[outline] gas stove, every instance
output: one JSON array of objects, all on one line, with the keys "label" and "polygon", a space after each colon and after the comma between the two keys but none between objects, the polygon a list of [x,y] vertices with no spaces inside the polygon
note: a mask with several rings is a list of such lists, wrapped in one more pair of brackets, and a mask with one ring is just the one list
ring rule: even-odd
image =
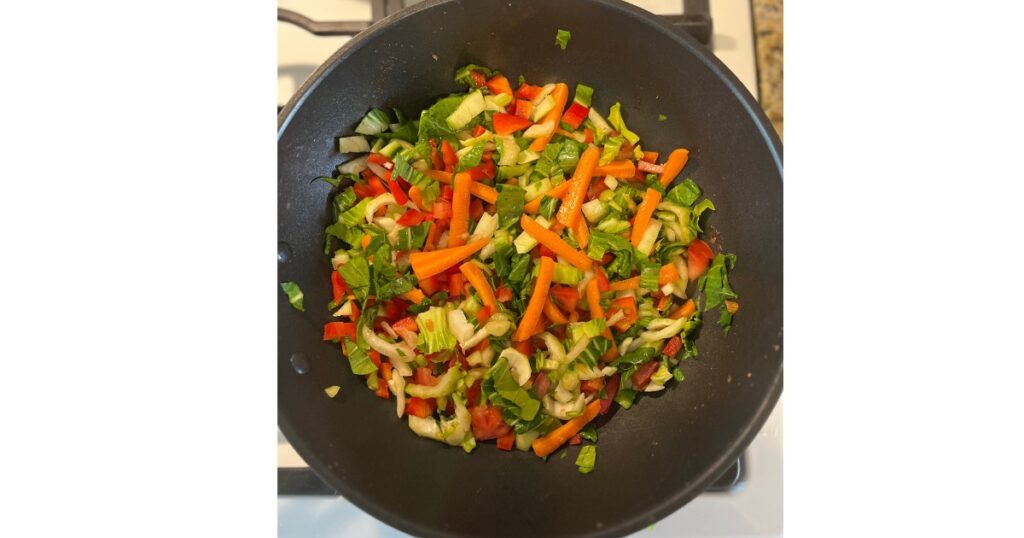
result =
[{"label": "gas stove", "polygon": [[[700,496],[676,512],[634,536],[666,537],[701,536],[782,536],[782,415],[783,401],[781,397],[764,427],[743,456]],[[278,107],[283,106],[313,71],[356,34],[387,15],[423,0],[278,0]],[[339,496],[316,477],[283,436],[278,433],[278,502],[279,536],[360,536],[395,537],[407,535],[380,522]],[[751,6],[749,0],[626,0],[632,4],[662,16],[691,34],[724,62],[756,98],[758,93]]]}]

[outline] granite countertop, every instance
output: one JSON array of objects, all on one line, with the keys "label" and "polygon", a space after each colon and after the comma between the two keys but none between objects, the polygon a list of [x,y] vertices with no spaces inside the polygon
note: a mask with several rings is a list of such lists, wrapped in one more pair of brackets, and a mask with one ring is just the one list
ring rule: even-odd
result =
[{"label": "granite countertop", "polygon": [[781,138],[783,134],[783,0],[753,0],[754,12],[755,40],[760,102],[768,117],[772,122]]}]

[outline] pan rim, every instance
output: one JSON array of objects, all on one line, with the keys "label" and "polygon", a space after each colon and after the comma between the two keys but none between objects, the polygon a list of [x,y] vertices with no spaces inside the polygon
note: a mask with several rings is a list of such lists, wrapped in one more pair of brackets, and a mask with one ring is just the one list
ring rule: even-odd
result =
[{"label": "pan rim", "polygon": [[[760,431],[782,393],[783,377],[782,353],[778,368],[769,384],[769,389],[761,404],[717,460],[703,473],[655,505],[613,525],[587,532],[587,536],[604,537],[621,536],[637,531],[677,510],[699,495],[736,460]],[[623,16],[636,19],[652,27],[701,60],[710,71],[726,85],[754,123],[772,156],[781,183],[783,175],[782,144],[759,104],[733,73],[715,56],[696,40],[654,14],[620,0],[588,0],[617,11]],[[384,523],[404,532],[418,536],[445,537],[454,534],[424,525],[363,496],[358,489],[323,474],[318,470],[327,467],[325,462],[314,454],[286,417],[278,401],[278,427],[314,473],[346,499]],[[357,51],[388,26],[424,10],[447,4],[455,3],[460,0],[426,0],[388,16],[352,38],[312,73],[282,109],[278,117],[278,141],[282,137],[296,111],[300,108],[306,99],[343,60]]]}]

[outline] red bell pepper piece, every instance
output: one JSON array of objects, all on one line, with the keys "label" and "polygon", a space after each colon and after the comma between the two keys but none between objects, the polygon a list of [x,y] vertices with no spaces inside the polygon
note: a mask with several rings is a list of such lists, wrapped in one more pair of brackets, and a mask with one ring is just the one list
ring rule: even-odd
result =
[{"label": "red bell pepper piece", "polygon": [[668,357],[674,357],[682,348],[682,343],[681,339],[677,334],[671,338],[667,342],[662,351],[663,354]]},{"label": "red bell pepper piece", "polygon": [[582,439],[578,433],[571,438],[570,439],[569,444],[572,445],[579,445],[582,443]]},{"label": "red bell pepper piece", "polygon": [[515,103],[515,109],[514,115],[523,119],[529,120],[533,110],[532,102],[530,100],[522,99],[518,99]]},{"label": "red bell pepper piece", "polygon": [[480,219],[484,211],[483,204],[478,198],[474,197],[471,201],[469,214],[471,219],[475,221]]},{"label": "red bell pepper piece", "polygon": [[436,140],[430,138],[429,142],[431,149],[431,160],[432,168],[436,170],[444,170],[444,163],[441,157]]},{"label": "red bell pepper piece", "polygon": [[605,390],[605,397],[601,401],[601,407],[600,414],[604,415],[608,413],[616,395],[620,385],[620,374],[617,373],[609,377]]},{"label": "red bell pepper piece", "polygon": [[486,323],[492,315],[494,313],[489,305],[485,305],[479,309],[476,315],[477,319],[481,325]]},{"label": "red bell pepper piece", "polygon": [[349,322],[329,322],[324,325],[323,336],[324,341],[340,342],[346,336],[354,342],[356,339],[356,335],[355,323]]},{"label": "red bell pepper piece", "polygon": [[450,143],[446,140],[442,140],[441,147],[443,164],[444,162],[445,171],[452,172],[459,161],[456,154]]},{"label": "red bell pepper piece", "polygon": [[397,181],[389,179],[386,182],[388,188],[394,197],[397,204],[402,205],[406,204],[409,200],[408,196],[402,189],[398,184]]},{"label": "red bell pepper piece", "polygon": [[483,126],[478,124],[472,129],[471,133],[473,137],[477,137],[483,134],[486,130]]},{"label": "red bell pepper piece", "polygon": [[496,443],[498,448],[501,450],[509,451],[513,450],[515,437],[515,432],[511,432],[506,435],[498,438]]},{"label": "red bell pepper piece", "polygon": [[588,144],[593,143],[594,139],[594,134],[592,130],[588,128],[584,128],[584,143]]},{"label": "red bell pepper piece", "polygon": [[484,86],[487,81],[485,75],[479,71],[475,70],[470,70],[470,76],[474,87],[478,88]]},{"label": "red bell pepper piece", "polygon": [[626,331],[638,320],[638,307],[634,297],[622,297],[612,301],[611,306],[615,309],[621,310],[625,316],[614,325],[620,331]]},{"label": "red bell pepper piece", "polygon": [[416,397],[408,397],[405,410],[407,414],[416,416],[422,418],[426,418],[432,415],[436,407],[436,399],[424,399]]},{"label": "red bell pepper piece", "polygon": [[449,297],[459,297],[463,295],[464,275],[460,274],[450,274],[448,277],[448,285]]},{"label": "red bell pepper piece", "polygon": [[655,360],[651,360],[642,365],[634,372],[630,378],[634,387],[638,390],[642,390],[645,388],[654,372],[659,368],[659,361]]},{"label": "red bell pepper piece", "polygon": [[366,183],[356,183],[352,186],[357,197],[358,198],[371,198],[374,196],[371,187]]},{"label": "red bell pepper piece", "polygon": [[373,196],[374,197],[387,193],[388,191],[380,179],[375,176],[368,180],[369,185]]},{"label": "red bell pepper piece", "polygon": [[437,275],[428,278],[419,280],[419,287],[428,297],[433,295],[439,291],[441,286],[440,280]]},{"label": "red bell pepper piece", "polygon": [[596,268],[594,272],[595,272],[595,278],[597,279],[599,292],[603,293],[609,291],[610,287],[609,281],[607,277],[601,268]]},{"label": "red bell pepper piece", "polygon": [[486,440],[495,439],[506,436],[512,429],[503,421],[501,410],[495,406],[482,406],[478,405],[469,409],[471,416],[471,426],[474,437],[478,440]]},{"label": "red bell pepper piece", "polygon": [[397,219],[396,223],[404,227],[412,227],[420,224],[429,217],[431,217],[431,214],[422,212],[414,209],[409,209],[402,216]]},{"label": "red bell pepper piece", "polygon": [[529,119],[515,115],[500,113],[495,113],[492,118],[495,134],[502,136],[507,135],[526,128],[533,124]]},{"label": "red bell pepper piece", "polygon": [[[580,297],[578,290],[575,287],[567,286],[552,285],[549,290],[549,294],[553,297],[558,304],[567,314],[576,310]],[[511,300],[511,292],[509,298]]]},{"label": "red bell pepper piece", "polygon": [[511,289],[500,285],[496,291],[496,297],[497,301],[502,302],[506,302],[512,300],[513,296]]},{"label": "red bell pepper piece", "polygon": [[604,384],[604,377],[594,378],[595,379],[586,380],[581,382],[580,389],[583,393],[587,394],[591,394],[598,393]]},{"label": "red bell pepper piece", "polygon": [[573,102],[569,109],[562,115],[561,122],[569,126],[574,130],[578,128],[586,118],[590,109],[577,102]]},{"label": "red bell pepper piece", "polygon": [[496,95],[502,93],[510,95],[514,95],[507,77],[499,74],[494,76],[486,82],[486,86],[491,93]]},{"label": "red bell pepper piece", "polygon": [[382,154],[378,153],[370,153],[367,158],[367,162],[377,164],[389,170],[393,169],[393,162],[386,156]]},{"label": "red bell pepper piece", "polygon": [[441,199],[450,203],[453,199],[453,189],[448,185],[442,185],[441,192]]},{"label": "red bell pepper piece", "polygon": [[710,247],[703,241],[699,239],[695,239],[688,245],[687,252],[687,258],[688,276],[689,280],[696,280],[707,268],[714,255]]},{"label": "red bell pepper piece", "polygon": [[432,216],[435,221],[449,221],[452,217],[452,207],[450,201],[446,200],[439,200],[434,202],[433,207]]},{"label": "red bell pepper piece", "polygon": [[341,306],[342,300],[348,293],[348,287],[338,271],[333,271],[331,274],[333,301],[336,306]]},{"label": "red bell pepper piece", "polygon": [[536,86],[524,83],[520,85],[514,93],[515,97],[523,99],[531,100],[539,95],[543,88],[540,86]]},{"label": "red bell pepper piece", "polygon": [[415,318],[411,316],[402,319],[392,324],[392,328],[397,332],[407,331],[410,332],[418,332],[418,326],[415,321]]},{"label": "red bell pepper piece", "polygon": [[[482,163],[474,167],[467,169],[466,172],[472,181],[479,181],[483,179],[489,179],[495,177],[496,173],[496,168],[493,160],[491,161]],[[451,188],[444,184],[443,188]]]}]

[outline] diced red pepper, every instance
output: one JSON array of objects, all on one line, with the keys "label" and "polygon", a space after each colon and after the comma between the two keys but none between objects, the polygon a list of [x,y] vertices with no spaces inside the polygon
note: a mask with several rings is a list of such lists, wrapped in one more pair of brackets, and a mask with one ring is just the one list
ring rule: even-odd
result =
[{"label": "diced red pepper", "polygon": [[537,97],[543,89],[541,86],[536,86],[524,83],[520,85],[514,93],[515,97],[523,99],[531,100]]},{"label": "diced red pepper", "polygon": [[487,81],[485,75],[479,71],[475,70],[470,70],[470,76],[474,87],[481,87],[485,85]]},{"label": "diced red pepper", "polygon": [[480,324],[485,324],[494,313],[489,305],[485,305],[478,310],[476,317]]},{"label": "diced red pepper", "polygon": [[598,288],[599,292],[604,293],[610,290],[610,286],[609,281],[603,270],[600,268],[596,268],[594,272],[598,283]]},{"label": "diced red pepper", "polygon": [[469,407],[473,407],[479,404],[479,400],[481,391],[482,381],[481,379],[477,379],[467,390],[467,398],[466,405]]},{"label": "diced red pepper", "polygon": [[486,82],[486,86],[491,93],[495,95],[505,93],[503,94],[514,95],[510,84],[507,78],[503,75],[498,74],[494,76]]},{"label": "diced red pepper", "polygon": [[464,275],[460,274],[451,274],[448,278],[448,287],[449,297],[459,297],[463,295]]},{"label": "diced red pepper", "polygon": [[[574,287],[568,286],[551,285],[549,289],[549,293],[563,310],[564,312],[569,313],[576,310],[580,297],[578,290]],[[511,292],[509,298],[511,300]]]},{"label": "diced red pepper", "polygon": [[539,397],[542,398],[548,393],[551,387],[551,381],[549,380],[544,372],[540,372],[535,377],[533,383],[533,387]]},{"label": "diced red pepper", "polygon": [[641,390],[645,388],[654,372],[659,368],[659,361],[655,360],[651,360],[642,365],[632,374],[631,379],[633,385],[637,390]]},{"label": "diced red pepper", "polygon": [[407,195],[398,184],[396,180],[387,180],[386,183],[388,188],[394,197],[397,204],[402,205],[406,204],[409,200]]},{"label": "diced red pepper", "polygon": [[588,144],[593,143],[594,139],[594,135],[593,131],[589,128],[584,128],[584,143]]},{"label": "diced red pepper", "polygon": [[329,322],[324,325],[323,336],[324,341],[340,342],[346,336],[354,342],[356,339],[356,334],[355,323],[349,322]]},{"label": "diced red pepper", "polygon": [[588,191],[587,198],[588,200],[592,200],[598,198],[599,194],[604,191],[609,189],[608,185],[602,180],[598,181],[593,181]]},{"label": "diced red pepper", "polygon": [[393,162],[386,156],[380,153],[369,153],[367,157],[367,162],[380,165],[390,170],[393,166]]},{"label": "diced red pepper", "polygon": [[374,197],[373,191],[369,185],[365,183],[357,183],[353,185],[353,189],[355,193],[357,198],[370,198]]},{"label": "diced red pepper", "polygon": [[534,352],[534,348],[532,342],[528,339],[523,341],[514,343],[513,348],[527,356],[531,356]]},{"label": "diced red pepper", "polygon": [[358,322],[360,315],[360,309],[356,301],[352,301],[351,305],[352,313],[349,319],[353,322]]},{"label": "diced red pepper", "polygon": [[687,260],[688,276],[689,280],[695,280],[702,275],[707,268],[714,255],[710,247],[703,241],[699,239],[695,239],[688,245],[687,252]]},{"label": "diced red pepper", "polygon": [[533,106],[531,101],[526,99],[517,99],[515,103],[514,115],[525,120],[529,121],[530,118],[533,111]]},{"label": "diced red pepper", "polygon": [[384,309],[379,315],[383,316],[389,323],[401,319],[405,313],[409,305],[407,302],[399,298],[395,297],[384,303]]},{"label": "diced red pepper", "polygon": [[369,352],[369,357],[375,366],[380,368],[382,363],[379,352],[371,349]]},{"label": "diced red pepper", "polygon": [[436,200],[433,205],[432,216],[435,221],[449,221],[452,217],[452,206],[450,200]]},{"label": "diced red pepper", "polygon": [[382,182],[380,178],[374,176],[367,181],[371,189],[372,197],[375,197],[385,193],[389,192]]},{"label": "diced red pepper", "polygon": [[496,291],[496,300],[500,302],[506,302],[512,300],[513,296],[511,289],[503,286],[499,286]]},{"label": "diced red pepper", "polygon": [[470,206],[469,213],[469,217],[475,221],[479,220],[484,212],[483,205],[479,198],[474,197],[471,201]]},{"label": "diced red pepper", "polygon": [[682,343],[681,339],[678,334],[670,338],[662,350],[663,354],[668,357],[674,357],[682,348]]},{"label": "diced red pepper", "polygon": [[458,163],[458,158],[451,144],[446,140],[442,140],[441,146],[442,158],[446,172],[451,172]]},{"label": "diced red pepper", "polygon": [[409,316],[397,321],[392,324],[392,328],[397,332],[407,331],[414,332],[418,332],[418,327],[415,321],[415,317]]},{"label": "diced red pepper", "polygon": [[428,216],[432,217],[432,214],[428,214],[414,209],[409,209],[402,216],[397,219],[396,223],[404,227],[412,227],[421,224]]},{"label": "diced red pepper", "polygon": [[333,271],[331,274],[333,301],[336,306],[341,306],[342,300],[348,293],[348,287],[338,271]]},{"label": "diced red pepper", "polygon": [[513,450],[515,438],[515,432],[511,432],[506,435],[498,438],[496,443],[498,448],[501,450],[509,451]]},{"label": "diced red pepper", "polygon": [[500,113],[495,113],[492,118],[495,134],[502,136],[507,135],[526,128],[533,124],[529,119],[515,115]]},{"label": "diced red pepper", "polygon": [[620,385],[620,374],[617,373],[609,377],[605,390],[605,397],[601,401],[601,409],[600,413],[604,415],[608,413],[616,395]]},{"label": "diced red pepper", "polygon": [[571,131],[577,129],[587,117],[590,109],[577,102],[573,102],[569,109],[562,115],[561,122],[571,127]]},{"label": "diced red pepper", "polygon": [[578,433],[571,438],[570,439],[569,444],[572,445],[579,445],[582,443],[582,439]]},{"label": "diced red pepper", "polygon": [[469,409],[471,416],[471,424],[473,435],[477,440],[487,440],[500,438],[508,434],[512,430],[504,421],[502,417],[501,410],[495,406],[485,405],[479,405]]},{"label": "diced red pepper", "polygon": [[429,297],[440,291],[441,287],[440,280],[437,275],[428,278],[419,280],[419,288]]},{"label": "diced red pepper", "polygon": [[[478,181],[495,177],[496,173],[496,168],[493,160],[491,161],[483,163],[466,170],[471,180]],[[443,188],[449,188],[446,184]]]},{"label": "diced red pepper", "polygon": [[430,138],[429,142],[431,149],[431,160],[432,168],[436,170],[444,170],[444,163],[441,156],[436,140]]},{"label": "diced red pepper", "polygon": [[611,302],[612,309],[617,309],[623,312],[624,317],[614,325],[619,331],[626,331],[638,320],[638,306],[634,297],[620,297]]},{"label": "diced red pepper", "polygon": [[556,253],[546,246],[542,244],[538,245],[539,256],[546,256],[555,259],[558,255]]},{"label": "diced red pepper", "polygon": [[487,150],[482,153],[481,160],[483,162],[489,162],[493,161],[493,159],[494,151],[488,150]]},{"label": "diced red pepper", "polygon": [[473,129],[471,133],[473,137],[477,137],[481,135],[486,132],[486,128],[485,128],[481,125],[477,124]]},{"label": "diced red pepper", "polygon": [[448,185],[442,185],[441,190],[441,199],[450,203],[453,199],[453,189]]},{"label": "diced red pepper", "polygon": [[602,377],[596,378],[582,381],[580,387],[581,391],[586,394],[591,394],[598,393],[604,384],[604,378]]},{"label": "diced red pepper", "polygon": [[419,385],[434,386],[439,382],[438,377],[434,376],[429,368],[425,367],[418,367],[414,373],[414,383]]},{"label": "diced red pepper", "polygon": [[432,399],[424,399],[416,397],[408,397],[405,410],[407,414],[416,416],[422,418],[426,418],[432,415],[436,407],[436,400]]}]

